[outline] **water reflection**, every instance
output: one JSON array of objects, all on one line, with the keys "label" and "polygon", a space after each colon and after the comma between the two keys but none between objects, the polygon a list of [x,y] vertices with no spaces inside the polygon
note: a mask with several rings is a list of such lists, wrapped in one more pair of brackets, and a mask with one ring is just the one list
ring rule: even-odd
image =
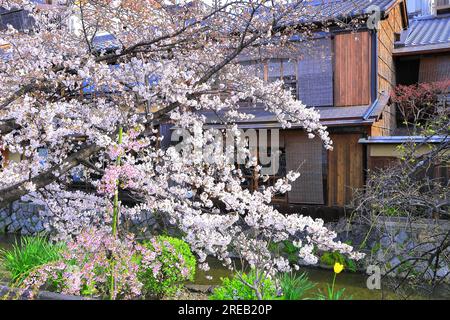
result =
[{"label": "water reflection", "polygon": [[[351,296],[355,300],[397,300],[404,299],[403,296],[397,295],[393,291],[383,288],[383,290],[371,290],[367,289],[366,282],[367,278],[364,274],[358,273],[343,272],[337,277],[335,288],[338,290],[345,287],[345,292],[344,296]],[[211,270],[207,272],[201,270],[197,270],[195,284],[204,285],[217,285],[221,283],[220,278],[232,276],[232,272],[223,266],[220,261],[213,259],[208,259]],[[298,271],[300,273],[305,272],[308,274],[309,280],[317,284],[315,288],[311,289],[308,293],[309,297],[313,298],[317,294],[319,290],[324,294],[328,284],[331,284],[333,277],[333,271],[311,267],[309,268],[303,268]],[[417,294],[412,294],[408,299],[450,299],[448,290],[443,288],[442,290],[438,290],[432,296],[422,296]],[[208,280],[206,276],[213,276],[212,280]]]}]

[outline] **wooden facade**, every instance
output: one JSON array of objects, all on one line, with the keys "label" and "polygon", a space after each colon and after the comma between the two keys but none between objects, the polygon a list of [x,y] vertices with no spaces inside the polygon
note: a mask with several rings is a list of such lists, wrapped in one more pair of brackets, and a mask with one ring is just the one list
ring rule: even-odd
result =
[{"label": "wooden facade", "polygon": [[337,34],[334,39],[334,52],[335,56],[334,69],[334,95],[335,99],[334,103],[335,107],[370,105],[371,95],[371,43],[369,30],[362,32]]},{"label": "wooden facade", "polygon": [[[398,144],[378,145],[370,145],[368,160],[368,170],[375,172],[378,170],[383,169],[399,164],[401,161],[401,154],[397,148]],[[437,165],[431,165],[427,166],[422,170],[419,173],[416,177],[422,179],[426,177],[437,182],[439,181],[445,185],[448,185],[450,178],[450,166],[439,164]],[[429,146],[422,146],[417,150],[417,155],[425,154],[429,152]]]},{"label": "wooden facade", "polygon": [[449,80],[450,74],[450,55],[446,54],[447,55],[443,55],[425,56],[420,58],[419,82],[432,82]]},{"label": "wooden facade", "polygon": [[344,134],[341,133],[337,134],[331,134],[335,150],[328,152],[328,206],[343,206],[349,203],[352,199],[355,188],[362,188],[364,184],[364,155],[363,146],[357,142],[363,135],[356,133],[352,133]]},{"label": "wooden facade", "polygon": [[[379,159],[383,164],[370,163],[366,153],[366,147],[358,142],[364,136],[391,136],[396,128],[395,107],[387,104],[375,122],[361,125],[357,131],[343,124],[339,125],[340,129],[331,134],[335,150],[327,152],[325,156],[321,156],[319,151],[307,145],[306,134],[300,130],[290,130],[285,134],[287,170],[296,170],[298,165],[312,157],[304,152],[314,152],[317,163],[312,163],[300,168],[302,175],[298,182],[293,184],[293,189],[284,200],[289,204],[311,204],[343,207],[351,203],[355,190],[364,187],[367,166],[376,165],[384,166],[387,159]],[[408,26],[405,16],[403,0],[394,5],[380,23],[378,31],[364,29],[358,32],[336,32],[332,37],[332,65],[333,107],[356,107],[365,106],[369,107],[374,103],[374,99],[389,95],[396,84],[396,74],[393,53],[396,34]],[[314,189],[314,193],[320,193],[321,186],[318,182],[322,173],[324,177],[322,181],[323,193],[319,196],[308,196],[310,189]],[[307,81],[308,86],[312,86],[317,82]],[[298,81],[306,81],[300,77]],[[267,78],[267,70],[264,77]],[[319,197],[323,195],[323,200]],[[322,169],[319,164],[323,165]]]},{"label": "wooden facade", "polygon": [[381,169],[385,169],[394,164],[398,163],[399,159],[397,157],[387,156],[369,156],[368,159],[368,170],[372,171],[376,171]]},{"label": "wooden facade", "polygon": [[384,91],[389,92],[396,86],[396,77],[395,64],[393,55],[395,38],[405,27],[403,20],[401,5],[396,5],[389,13],[388,17],[380,22],[380,27],[377,34],[377,39],[378,55],[377,59],[378,69],[378,94]]},{"label": "wooden facade", "polygon": [[[334,94],[336,107],[368,105],[372,104],[371,89],[375,84],[378,98],[385,94],[389,95],[396,84],[395,64],[393,54],[395,38],[407,25],[405,6],[404,1],[399,1],[387,14],[380,24],[376,34],[376,48],[372,48],[372,39],[373,31],[369,30],[356,33],[347,33],[337,34],[334,39]],[[363,188],[365,173],[367,167],[365,149],[358,141],[364,135],[357,133],[336,133],[331,135],[334,145],[334,150],[328,153],[327,205],[332,206],[345,206],[351,201],[355,188]],[[371,126],[367,127],[367,136],[385,136],[392,135],[396,127],[395,107],[388,104],[382,111],[380,116]],[[376,64],[376,85],[372,75],[372,64],[374,60]],[[371,56],[376,52],[376,57]]]},{"label": "wooden facade", "polygon": [[[396,71],[394,58],[393,54],[396,35],[400,33],[406,27],[405,20],[404,3],[400,2],[388,13],[388,17],[380,22],[380,27],[377,33],[377,88],[378,96],[384,93],[388,94],[392,91],[396,84]],[[372,126],[370,134],[372,136],[387,136],[392,135],[396,128],[396,114],[394,105],[388,105],[383,111],[381,117]]]}]

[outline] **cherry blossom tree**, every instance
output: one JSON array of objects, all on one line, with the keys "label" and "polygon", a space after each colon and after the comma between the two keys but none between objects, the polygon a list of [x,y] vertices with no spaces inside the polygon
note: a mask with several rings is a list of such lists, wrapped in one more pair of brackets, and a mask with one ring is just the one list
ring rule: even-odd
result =
[{"label": "cherry blossom tree", "polygon": [[[252,107],[258,106],[274,113],[284,128],[300,125],[310,137],[320,136],[326,149],[333,148],[325,126],[319,123],[319,113],[296,100],[280,81],[265,83],[239,64],[237,58],[243,53],[257,55],[261,52],[290,47],[293,34],[307,40],[318,27],[311,23],[322,14],[307,1],[269,0],[223,1],[212,8],[197,2],[174,5],[165,1],[103,0],[67,1],[68,5],[49,10],[42,10],[25,0],[1,1],[3,7],[19,6],[28,9],[35,22],[32,29],[19,32],[11,27],[1,32],[1,39],[11,45],[10,57],[0,61],[0,114],[1,148],[22,155],[22,161],[15,163],[4,159],[0,177],[0,208],[24,197],[47,205],[57,218],[56,229],[65,234],[78,230],[94,216],[116,228],[119,215],[133,215],[146,210],[162,216],[171,224],[177,226],[202,262],[211,254],[231,267],[233,254],[239,256],[258,271],[257,281],[247,284],[259,292],[263,278],[278,271],[288,271],[291,267],[286,259],[272,254],[268,245],[289,240],[299,247],[299,258],[308,263],[317,263],[316,250],[336,250],[360,259],[350,246],[334,241],[336,234],[326,229],[321,221],[295,214],[283,215],[270,205],[273,195],[290,191],[290,183],[299,177],[299,173],[291,172],[272,187],[253,192],[242,188],[243,174],[230,159],[235,152],[250,154],[240,141],[236,120],[252,117],[241,106],[240,101],[249,101]],[[219,129],[204,131],[205,118],[199,111],[222,112],[224,125],[233,136],[237,144],[223,148],[216,137],[223,134]],[[157,129],[161,123],[171,123],[176,129],[190,132],[181,151],[174,147],[160,148],[161,136]],[[90,193],[70,190],[70,171],[81,166],[85,169],[87,179],[96,189]],[[121,205],[119,192],[125,190],[136,200],[133,206]],[[257,171],[261,169],[252,157],[247,157],[246,165]],[[219,152],[212,152],[209,160],[205,160],[205,145]],[[106,44],[98,40],[105,34],[112,36]],[[44,160],[39,150],[43,147],[49,152]],[[70,21],[79,21],[76,29]],[[292,21],[304,21],[301,26]]]}]

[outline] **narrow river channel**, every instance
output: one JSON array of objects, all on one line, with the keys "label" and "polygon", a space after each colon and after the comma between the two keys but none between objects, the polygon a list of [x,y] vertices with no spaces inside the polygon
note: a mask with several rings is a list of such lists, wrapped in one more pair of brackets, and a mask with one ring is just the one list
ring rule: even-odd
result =
[{"label": "narrow river channel", "polygon": [[[366,284],[367,276],[359,273],[344,272],[338,275],[336,282],[336,289],[345,288],[345,296],[351,296],[353,300],[362,300],[401,299],[400,296],[388,290],[368,290]],[[197,270],[194,284],[203,285],[217,285],[221,283],[220,278],[223,277],[231,276],[232,272],[226,268],[222,266],[220,262],[214,259],[209,259],[209,264],[211,268],[208,272]],[[306,272],[310,280],[317,285],[307,293],[311,299],[320,291],[324,294],[328,283],[329,285],[332,281],[333,277],[333,271],[319,268],[302,268],[298,273]],[[449,291],[443,289],[428,297],[422,296],[418,294],[413,294],[409,299],[450,299]],[[0,235],[0,249],[9,249],[20,237],[13,235]],[[1,282],[7,282],[9,277],[0,260],[0,278]],[[210,275],[212,279],[208,279]]]}]

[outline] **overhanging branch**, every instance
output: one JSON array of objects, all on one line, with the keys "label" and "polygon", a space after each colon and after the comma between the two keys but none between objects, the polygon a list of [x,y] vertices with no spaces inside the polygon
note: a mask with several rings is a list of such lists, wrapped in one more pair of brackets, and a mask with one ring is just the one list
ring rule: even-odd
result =
[{"label": "overhanging branch", "polygon": [[78,165],[79,165],[82,160],[87,159],[101,150],[101,147],[94,145],[89,145],[84,148],[67,157],[62,163],[54,166],[27,181],[23,181],[9,187],[0,190],[0,208],[4,208],[10,203],[19,199],[30,192],[25,187],[25,183],[31,182],[37,190],[57,180],[59,176],[63,175]]}]

